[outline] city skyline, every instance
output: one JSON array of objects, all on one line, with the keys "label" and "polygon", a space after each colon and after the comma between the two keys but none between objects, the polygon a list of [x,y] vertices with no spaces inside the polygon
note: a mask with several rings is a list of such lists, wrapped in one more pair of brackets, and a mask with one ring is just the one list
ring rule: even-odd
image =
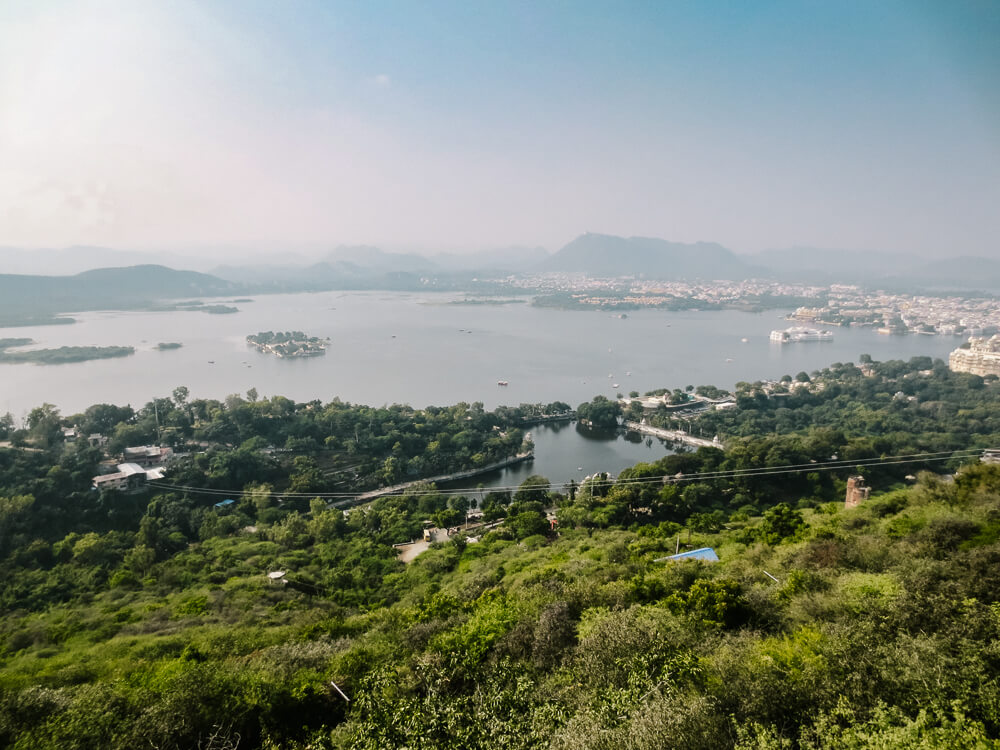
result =
[{"label": "city skyline", "polygon": [[124,249],[217,248],[221,253],[359,244],[427,252],[519,245],[556,249],[584,231],[718,242],[741,253],[799,245],[906,252],[921,256],[1000,255],[994,239],[1000,229],[1000,54],[992,43],[1000,29],[1000,9],[981,3],[846,3],[835,6],[780,1],[754,7],[635,3],[618,10],[592,3],[499,6],[375,4],[176,3],[56,0],[7,4],[0,15],[0,245],[30,247],[100,245]]}]

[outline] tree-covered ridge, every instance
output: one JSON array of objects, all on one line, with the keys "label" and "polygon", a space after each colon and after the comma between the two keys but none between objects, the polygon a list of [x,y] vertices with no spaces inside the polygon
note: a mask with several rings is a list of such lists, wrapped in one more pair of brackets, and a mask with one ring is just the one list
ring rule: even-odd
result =
[{"label": "tree-covered ridge", "polygon": [[[189,398],[188,388],[178,387],[171,398],[156,398],[139,409],[99,403],[74,416],[64,417],[50,403],[32,410],[20,428],[10,414],[0,417],[0,439],[31,447],[62,450],[62,427],[73,426],[82,437],[97,433],[108,438],[106,449],[110,455],[120,454],[125,447],[155,443],[166,444],[191,457],[172,464],[170,477],[177,484],[240,491],[247,482],[275,481],[278,488],[296,492],[359,491],[454,471],[471,470],[514,456],[523,449],[525,423],[570,411],[563,402],[502,407],[487,413],[481,402],[417,409],[404,405],[369,407],[339,401],[297,403],[280,396],[261,399],[253,388],[245,398],[233,394],[224,401]],[[310,471],[288,472],[296,457]]]},{"label": "tree-covered ridge", "polygon": [[[972,446],[988,447],[1000,441],[1000,389],[997,378],[951,372],[943,361],[917,356],[906,362],[895,360],[876,362],[863,354],[860,368],[851,363],[838,363],[810,374],[787,375],[776,383],[737,383],[735,409],[700,412],[692,424],[705,435],[718,434],[728,441],[732,438],[798,434],[822,427],[838,430],[847,436],[868,438],[877,449],[877,453],[912,448],[940,450]],[[685,426],[686,422],[662,408],[646,416],[652,424],[665,427]],[[627,409],[627,418],[642,418],[638,404]],[[675,389],[673,403],[683,403],[687,395]],[[697,391],[709,395],[708,389],[700,385]]]}]

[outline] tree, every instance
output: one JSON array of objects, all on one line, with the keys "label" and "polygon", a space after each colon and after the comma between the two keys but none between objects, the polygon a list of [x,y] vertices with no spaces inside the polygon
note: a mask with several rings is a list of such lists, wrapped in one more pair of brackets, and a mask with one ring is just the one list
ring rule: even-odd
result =
[{"label": "tree", "polygon": [[517,539],[522,539],[527,537],[546,533],[549,529],[549,525],[544,514],[538,511],[525,511],[509,517],[505,523],[513,532]]},{"label": "tree", "polygon": [[323,474],[314,458],[307,456],[297,456],[293,462],[295,469],[290,478],[289,492],[295,494],[315,492],[322,492],[326,484]]},{"label": "tree", "polygon": [[150,569],[155,561],[155,550],[142,544],[131,549],[125,556],[124,564],[138,576],[144,576]]},{"label": "tree", "polygon": [[62,436],[59,410],[53,405],[45,402],[43,405],[32,410],[27,417],[27,426],[32,440],[43,447],[49,447],[58,443]]},{"label": "tree", "polygon": [[0,417],[0,440],[8,438],[10,434],[14,431],[15,427],[14,416],[8,412]]},{"label": "tree", "polygon": [[580,404],[577,410],[578,419],[589,421],[591,426],[601,429],[615,429],[618,425],[618,419],[621,414],[621,405],[616,401],[612,401],[598,394],[591,402]]},{"label": "tree", "polygon": [[527,478],[520,484],[518,489],[514,495],[514,500],[520,502],[539,502],[544,503],[547,501],[550,484],[548,479],[539,475],[532,475]]},{"label": "tree", "polygon": [[326,502],[317,498],[312,501],[312,518],[308,523],[308,532],[317,543],[328,542],[335,538],[343,536],[347,525],[341,510],[336,509],[326,510]]},{"label": "tree", "polygon": [[448,528],[460,525],[464,519],[464,514],[456,509],[450,508],[444,508],[433,515],[434,524],[440,528]]},{"label": "tree", "polygon": [[781,503],[769,509],[764,514],[764,518],[761,528],[765,540],[770,544],[777,544],[782,540],[795,534],[804,524],[801,512],[791,508],[787,503]]},{"label": "tree", "polygon": [[186,404],[189,394],[189,389],[185,386],[177,386],[172,393],[172,397],[178,408],[182,408]]},{"label": "tree", "polygon": [[687,523],[688,527],[697,532],[702,533],[715,533],[721,530],[725,521],[725,516],[723,512],[718,510],[707,513],[694,513],[688,518]]},{"label": "tree", "polygon": [[308,542],[309,524],[298,512],[293,511],[271,527],[269,534],[273,541],[285,547],[294,548],[305,546]]}]

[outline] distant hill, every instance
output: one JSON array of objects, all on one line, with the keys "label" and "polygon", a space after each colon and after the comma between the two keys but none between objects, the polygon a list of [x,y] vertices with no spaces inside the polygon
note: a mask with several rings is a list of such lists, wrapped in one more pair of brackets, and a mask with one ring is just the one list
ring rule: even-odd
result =
[{"label": "distant hill", "polygon": [[1000,291],[1000,260],[980,257],[963,256],[944,260],[936,260],[917,266],[907,277],[926,286],[937,288],[950,287],[968,289],[982,289],[996,292]]},{"label": "distant hill", "polygon": [[987,258],[967,256],[940,260],[929,260],[900,253],[798,247],[765,251],[746,258],[768,268],[767,276],[778,280],[801,281],[819,283],[849,283],[891,289],[967,289],[1000,290],[1000,261]]},{"label": "distant hill", "polygon": [[584,273],[597,276],[643,275],[654,278],[686,279],[739,279],[761,274],[763,269],[756,267],[719,244],[703,242],[691,244],[677,243],[655,238],[635,237],[626,238],[617,236],[588,233],[575,239],[534,268],[539,271]]},{"label": "distant hill", "polygon": [[457,272],[486,271],[521,272],[526,271],[539,264],[549,257],[549,253],[542,247],[511,246],[470,253],[444,253],[431,258],[443,269]]},{"label": "distant hill", "polygon": [[191,271],[179,271],[156,265],[143,265],[121,268],[107,268],[88,271],[71,276],[53,276],[0,274],[0,318],[7,318],[15,314],[63,312],[148,306],[151,301],[174,298],[224,295],[237,292],[242,289],[237,285],[210,275]]},{"label": "distant hill", "polygon": [[745,258],[768,268],[773,278],[803,281],[827,282],[836,281],[859,283],[900,276],[914,265],[914,259],[905,255],[880,251],[832,249],[823,249],[808,247],[794,247],[785,249],[768,250]]},{"label": "distant hill", "polygon": [[47,275],[73,275],[84,271],[103,268],[145,265],[151,262],[172,267],[206,270],[214,264],[206,254],[193,253],[187,254],[120,250],[97,246],[78,245],[64,248],[29,249],[10,247],[0,247],[0,273]]},{"label": "distant hill", "polygon": [[279,287],[284,289],[375,288],[399,288],[408,277],[410,286],[419,283],[420,277],[432,277],[441,281],[459,283],[461,279],[476,275],[527,271],[549,256],[543,248],[508,247],[465,254],[445,253],[427,257],[418,254],[386,252],[374,246],[340,246],[325,256],[321,261],[310,264],[272,264],[222,265],[213,269],[211,273],[230,281],[256,285],[269,290]]},{"label": "distant hill", "polygon": [[376,247],[363,245],[355,246],[339,246],[323,260],[334,267],[362,269],[372,273],[401,272],[424,272],[436,269],[436,263],[422,256],[415,254],[386,252]]}]

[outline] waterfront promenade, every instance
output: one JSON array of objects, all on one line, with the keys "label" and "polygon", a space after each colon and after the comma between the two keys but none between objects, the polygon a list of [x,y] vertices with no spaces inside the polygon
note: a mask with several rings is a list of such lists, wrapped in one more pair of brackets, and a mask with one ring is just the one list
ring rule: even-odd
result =
[{"label": "waterfront promenade", "polygon": [[626,429],[672,441],[680,442],[697,447],[711,447],[724,449],[723,443],[716,438],[712,440],[693,436],[681,430],[670,430],[659,428],[636,422],[627,421],[623,424]]}]

